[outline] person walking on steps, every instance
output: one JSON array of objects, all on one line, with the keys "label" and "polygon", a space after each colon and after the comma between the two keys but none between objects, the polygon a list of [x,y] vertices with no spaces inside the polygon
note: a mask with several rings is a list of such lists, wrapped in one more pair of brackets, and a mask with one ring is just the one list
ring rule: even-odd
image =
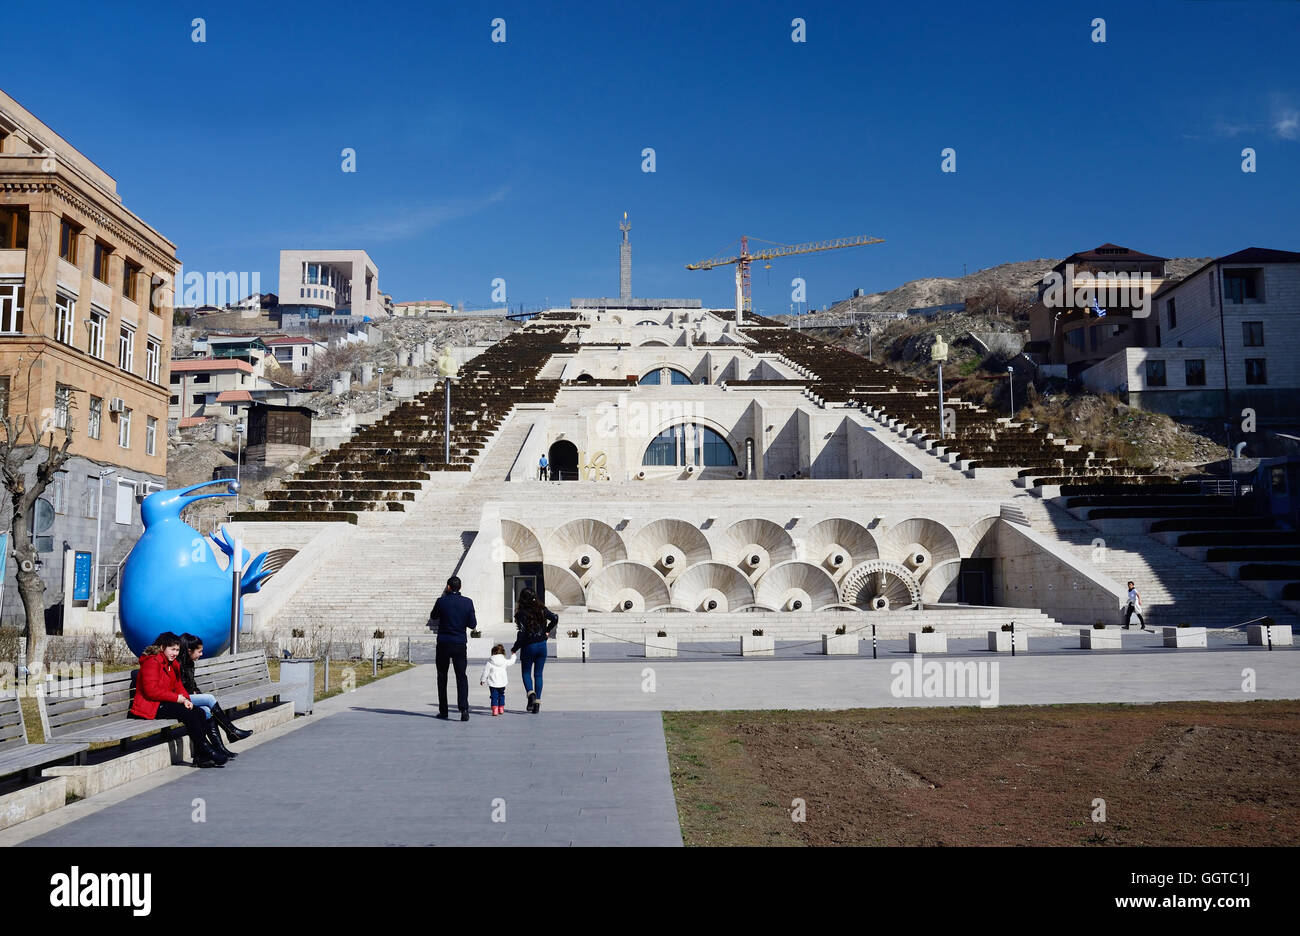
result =
[{"label": "person walking on steps", "polygon": [[225,730],[226,738],[232,743],[244,739],[251,735],[253,731],[236,727],[228,714],[222,709],[213,695],[200,692],[195,681],[195,663],[203,656],[203,641],[195,635],[186,633],[180,636],[181,650],[179,657],[181,681],[193,705],[202,710],[207,720],[208,738],[214,749],[231,759],[237,758],[238,754],[228,749],[222,741],[221,730]]},{"label": "person walking on steps", "polygon": [[501,643],[493,646],[489,660],[485,664],[480,680],[480,685],[489,687],[492,716],[504,715],[505,705],[505,690],[508,684],[508,666],[517,662],[518,654],[512,654],[508,660],[505,656],[505,649]]},{"label": "person walking on steps", "polygon": [[522,681],[527,694],[527,710],[534,714],[539,713],[543,686],[543,671],[547,656],[547,639],[554,636],[559,621],[558,617],[546,607],[533,590],[525,588],[520,592],[516,607],[515,620],[518,631],[516,640],[512,648],[512,653],[518,653],[522,663]]},{"label": "person walking on steps", "polygon": [[476,629],[477,624],[473,602],[460,594],[462,582],[456,575],[448,579],[442,596],[437,599],[430,616],[430,625],[437,628],[436,662],[439,711],[436,718],[449,719],[447,691],[448,667],[454,668],[457,685],[457,701],[462,721],[469,721],[467,665],[467,632]]},{"label": "person walking on steps", "polygon": [[1136,614],[1141,625],[1141,630],[1146,630],[1144,618],[1142,614],[1140,595],[1133,582],[1129,580],[1128,585],[1127,599],[1124,616],[1124,629],[1129,629],[1132,615]]}]

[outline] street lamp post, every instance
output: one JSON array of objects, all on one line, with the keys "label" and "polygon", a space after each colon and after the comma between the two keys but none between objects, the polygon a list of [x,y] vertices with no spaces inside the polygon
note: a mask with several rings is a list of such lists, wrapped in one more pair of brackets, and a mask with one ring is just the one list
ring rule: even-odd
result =
[{"label": "street lamp post", "polygon": [[382,407],[382,393],[383,389],[382,384],[382,378],[385,371],[383,367],[376,367],[377,381],[377,416]]},{"label": "street lamp post", "polygon": [[246,432],[246,423],[240,422],[235,425],[233,430],[237,438],[236,481],[235,498],[236,496],[235,510],[239,510],[241,470],[242,464],[242,442]]},{"label": "street lamp post", "polygon": [[95,570],[94,599],[92,603],[92,610],[97,609],[99,601],[102,564],[100,551],[101,543],[103,492],[102,484],[106,478],[116,473],[116,468],[102,468],[98,473],[98,499],[96,541],[94,558]]},{"label": "street lamp post", "polygon": [[1016,411],[1014,405],[1014,369],[1011,365],[1007,367],[1009,384],[1010,400],[1010,415],[1013,419]]},{"label": "street lamp post", "polygon": [[940,439],[946,438],[943,397],[943,380],[942,365],[948,354],[948,346],[943,340],[941,335],[937,335],[931,350],[931,359],[938,364],[938,402]]},{"label": "street lamp post", "polygon": [[438,374],[443,377],[445,392],[444,429],[444,464],[450,466],[451,418],[451,385],[456,376],[458,368],[449,346],[445,346],[438,362]]}]

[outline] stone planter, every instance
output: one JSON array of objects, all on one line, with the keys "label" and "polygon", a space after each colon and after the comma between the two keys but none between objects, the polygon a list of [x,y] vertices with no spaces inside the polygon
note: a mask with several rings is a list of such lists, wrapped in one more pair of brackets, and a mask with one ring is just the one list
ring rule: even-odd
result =
[{"label": "stone planter", "polygon": [[840,635],[822,634],[822,652],[826,655],[857,655],[859,651],[859,637],[855,634],[846,634]]},{"label": "stone planter", "polygon": [[914,653],[945,653],[947,649],[947,633],[939,632],[928,633],[918,632],[911,632],[909,636],[909,652]]},{"label": "stone planter", "polygon": [[757,655],[774,656],[775,637],[771,636],[750,636],[741,636],[741,648],[742,656],[752,656]]},{"label": "stone planter", "polygon": [[666,636],[646,636],[645,641],[645,657],[650,658],[673,658],[677,656],[677,638]]},{"label": "stone planter", "polygon": [[1080,630],[1080,645],[1081,649],[1099,650],[1122,649],[1122,632],[1117,629],[1103,629],[1088,628]]},{"label": "stone planter", "polygon": [[467,637],[467,658],[485,660],[489,658],[491,654],[491,648],[496,642],[489,638],[481,637],[479,638]]},{"label": "stone planter", "polygon": [[1192,647],[1207,648],[1206,628],[1202,627],[1163,627],[1163,647]]},{"label": "stone planter", "polygon": [[[988,641],[988,650],[998,652],[1011,652],[1011,632],[998,630],[998,631],[987,631]],[[1015,637],[1015,646],[1016,652],[1028,651],[1028,636],[1023,632],[1016,632]]]},{"label": "stone planter", "polygon": [[579,637],[558,636],[555,641],[555,656],[559,659],[580,659],[583,654],[583,640]]},{"label": "stone planter", "polygon": [[1273,646],[1291,646],[1293,642],[1293,632],[1290,626],[1276,625],[1267,626],[1262,624],[1252,624],[1247,627],[1248,645],[1269,646],[1270,638]]}]

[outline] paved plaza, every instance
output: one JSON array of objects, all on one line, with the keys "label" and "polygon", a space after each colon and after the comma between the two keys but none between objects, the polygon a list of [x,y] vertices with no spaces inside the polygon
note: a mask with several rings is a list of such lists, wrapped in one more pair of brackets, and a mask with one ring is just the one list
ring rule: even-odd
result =
[{"label": "paved plaza", "polygon": [[[468,723],[435,720],[434,668],[423,665],[317,704],[315,713],[236,745],[243,755],[226,769],[201,771],[181,765],[0,832],[0,845],[145,845],[153,843],[151,818],[165,817],[174,843],[186,845],[681,845],[660,712],[668,710],[872,708],[905,705],[974,705],[978,699],[899,697],[893,691],[899,664],[914,665],[899,641],[882,642],[879,659],[783,656],[742,659],[721,646],[698,645],[697,659],[653,660],[614,657],[617,645],[600,645],[592,662],[550,660],[542,714],[526,715],[517,677],[508,691],[509,713],[496,719],[487,714],[478,685],[472,685],[473,715]],[[1231,701],[1300,698],[1300,659],[1292,650],[1226,645],[1203,651],[1145,649],[1142,635],[1133,635],[1130,648],[1113,654],[1053,649],[1015,657],[978,651],[974,641],[953,642],[953,652],[922,661],[997,663],[998,703],[1005,706],[1092,702]],[[207,821],[191,821],[201,799]],[[1242,691],[1247,677],[1254,679],[1254,692]]]}]

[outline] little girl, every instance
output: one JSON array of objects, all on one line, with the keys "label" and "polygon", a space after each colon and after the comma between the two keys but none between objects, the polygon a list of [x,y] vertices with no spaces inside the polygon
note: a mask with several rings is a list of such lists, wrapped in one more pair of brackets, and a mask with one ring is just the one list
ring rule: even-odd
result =
[{"label": "little girl", "polygon": [[517,661],[517,654],[513,654],[506,660],[504,644],[497,644],[492,647],[491,655],[484,668],[480,683],[489,687],[492,712],[493,716],[504,714],[505,696],[505,688],[508,684],[507,667]]}]

